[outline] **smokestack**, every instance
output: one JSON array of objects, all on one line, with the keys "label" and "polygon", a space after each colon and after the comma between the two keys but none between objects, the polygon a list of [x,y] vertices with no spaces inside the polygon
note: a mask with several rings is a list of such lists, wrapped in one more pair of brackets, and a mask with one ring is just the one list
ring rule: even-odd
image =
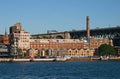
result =
[{"label": "smokestack", "polygon": [[90,38],[90,19],[88,15],[86,18],[86,28],[87,34],[87,38]]}]

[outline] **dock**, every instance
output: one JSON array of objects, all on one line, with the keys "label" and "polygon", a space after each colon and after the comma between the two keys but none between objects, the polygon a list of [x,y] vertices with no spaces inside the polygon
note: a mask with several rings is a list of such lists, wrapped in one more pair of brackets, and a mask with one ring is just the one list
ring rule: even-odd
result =
[{"label": "dock", "polygon": [[32,59],[28,58],[0,58],[0,62],[53,62],[57,61],[55,62],[59,61],[63,62],[61,61],[67,61],[65,59],[61,58],[36,58]]},{"label": "dock", "polygon": [[55,58],[40,58],[38,59],[33,59],[30,61],[37,62],[50,62],[55,61]]},{"label": "dock", "polygon": [[[59,58],[32,58],[34,59],[26,58],[0,58],[0,62],[58,62],[71,61],[93,61],[100,60],[100,58],[93,58],[95,57],[91,58],[72,58],[66,59],[68,58],[63,58],[57,57]],[[120,57],[113,57],[106,59],[101,59],[104,60],[110,60],[108,61],[115,60],[120,60]]]}]

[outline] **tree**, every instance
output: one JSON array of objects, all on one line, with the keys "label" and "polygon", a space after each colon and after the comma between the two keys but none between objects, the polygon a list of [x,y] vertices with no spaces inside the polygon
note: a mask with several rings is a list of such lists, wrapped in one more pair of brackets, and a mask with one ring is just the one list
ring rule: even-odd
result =
[{"label": "tree", "polygon": [[20,56],[22,56],[22,49],[18,48],[19,57]]},{"label": "tree", "polygon": [[99,55],[102,56],[106,56],[115,55],[115,50],[113,46],[105,44],[102,44],[98,49]]}]

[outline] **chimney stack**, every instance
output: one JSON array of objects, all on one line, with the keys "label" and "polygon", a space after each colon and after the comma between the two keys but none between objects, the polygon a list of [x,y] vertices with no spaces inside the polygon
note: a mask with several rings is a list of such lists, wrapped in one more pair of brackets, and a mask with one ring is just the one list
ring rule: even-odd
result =
[{"label": "chimney stack", "polygon": [[87,34],[87,38],[90,38],[90,19],[88,15],[86,18],[86,28]]}]

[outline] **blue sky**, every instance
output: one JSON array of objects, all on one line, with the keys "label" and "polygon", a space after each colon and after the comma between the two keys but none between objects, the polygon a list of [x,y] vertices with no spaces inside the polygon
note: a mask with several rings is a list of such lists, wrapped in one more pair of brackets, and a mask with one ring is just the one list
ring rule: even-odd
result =
[{"label": "blue sky", "polygon": [[91,27],[89,28],[93,29],[99,27],[99,28],[110,27],[115,27],[118,25],[120,25],[120,0],[0,0],[0,34],[3,34],[4,32],[5,26],[9,32],[9,27],[13,25],[18,22],[22,23],[23,28],[28,32],[32,33],[30,34],[46,33],[48,29],[49,30],[56,30],[60,32],[63,31],[70,31],[74,29],[75,30],[81,30],[85,29],[86,25],[86,16],[90,16]]}]

